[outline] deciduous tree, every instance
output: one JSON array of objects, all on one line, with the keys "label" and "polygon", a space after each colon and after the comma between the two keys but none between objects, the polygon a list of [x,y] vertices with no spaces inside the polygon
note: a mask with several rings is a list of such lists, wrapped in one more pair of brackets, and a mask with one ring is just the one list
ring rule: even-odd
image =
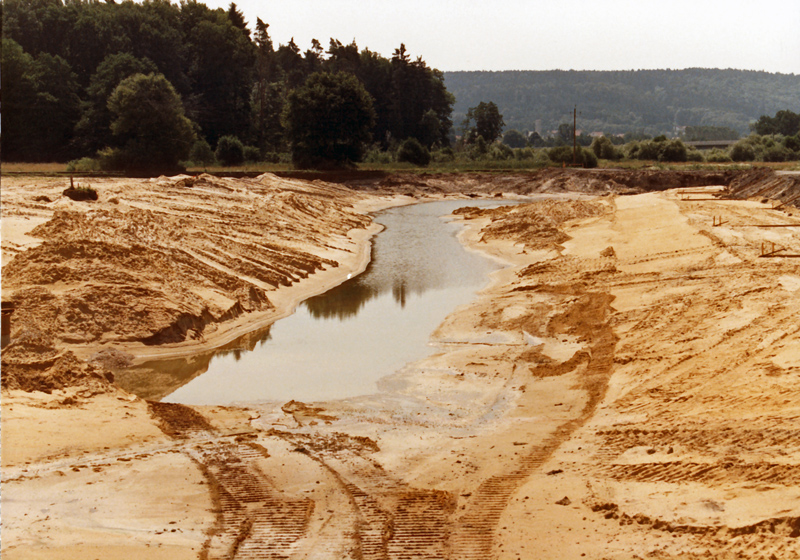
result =
[{"label": "deciduous tree", "polygon": [[173,87],[162,74],[136,74],[125,79],[115,88],[108,101],[108,107],[114,119],[111,126],[118,148],[110,159],[123,168],[132,171],[175,170],[179,162],[187,157],[196,137],[193,125],[186,116],[179,96]]},{"label": "deciduous tree", "polygon": [[80,100],[77,93],[79,89],[77,78],[67,61],[60,57],[43,52],[34,57],[27,53],[14,41],[4,37],[2,41],[2,77],[3,113],[2,150],[5,160],[22,160],[33,161],[69,159],[68,147],[74,127],[80,116]]},{"label": "deciduous tree", "polygon": [[503,143],[512,148],[522,148],[526,147],[528,143],[526,138],[522,133],[515,129],[509,129],[503,136]]},{"label": "deciduous tree", "polygon": [[764,135],[781,134],[787,136],[792,136],[800,132],[800,115],[788,110],[783,110],[777,112],[773,118],[763,114],[752,126],[754,132],[760,135]]},{"label": "deciduous tree", "polygon": [[491,143],[498,139],[505,124],[497,106],[494,102],[480,102],[477,106],[469,109],[464,123],[465,135],[468,142],[471,143],[479,136],[483,138],[487,143]]},{"label": "deciduous tree", "polygon": [[296,166],[312,168],[346,166],[362,160],[365,146],[371,139],[370,131],[375,119],[371,97],[354,75],[342,72],[336,73],[320,72],[311,76],[304,85],[289,94],[284,115],[285,128],[291,145],[293,162]]},{"label": "deciduous tree", "polygon": [[110,128],[112,116],[108,108],[108,100],[111,94],[121,81],[137,73],[144,74],[157,73],[157,66],[148,59],[138,59],[131,54],[120,52],[108,56],[101,62],[92,76],[89,85],[86,90],[87,97],[82,116],[75,129],[75,144],[82,153],[94,153],[98,150],[112,143],[112,134]]}]

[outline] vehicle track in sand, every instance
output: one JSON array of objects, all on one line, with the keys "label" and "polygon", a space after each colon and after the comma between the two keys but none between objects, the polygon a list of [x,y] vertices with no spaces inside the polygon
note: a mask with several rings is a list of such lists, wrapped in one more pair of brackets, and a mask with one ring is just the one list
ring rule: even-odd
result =
[{"label": "vehicle track in sand", "polygon": [[[314,540],[318,535],[309,534],[309,522],[315,508],[315,501],[309,498],[299,499],[287,497],[265,475],[257,463],[267,454],[262,446],[241,436],[232,441],[230,437],[221,437],[199,413],[183,405],[152,402],[149,407],[166,434],[183,442],[182,451],[194,460],[209,481],[217,515],[217,521],[204,547],[203,558],[209,560],[277,559],[304,556],[303,539]],[[430,560],[447,557],[447,545],[455,500],[446,492],[412,488],[393,478],[377,464],[355,451],[338,447],[331,450],[319,445],[319,440],[285,432],[272,431],[269,435],[283,440],[295,446],[295,451],[318,463],[339,482],[338,491],[345,494],[353,507],[333,514],[346,518],[342,524],[354,527],[353,534],[341,536],[350,541],[348,558],[364,560]]]},{"label": "vehicle track in sand", "polygon": [[353,558],[364,560],[431,560],[449,557],[447,543],[451,528],[451,517],[455,507],[455,498],[447,492],[411,487],[394,477],[366,455],[375,449],[361,449],[358,443],[346,442],[344,446],[321,442],[319,438],[294,433],[273,431],[273,434],[291,443],[332,474],[354,507],[352,524],[356,529],[354,537],[355,547]]},{"label": "vehicle track in sand", "polygon": [[508,468],[505,473],[493,476],[482,482],[467,504],[466,511],[455,520],[450,542],[451,558],[470,560],[489,560],[495,557],[496,535],[500,518],[508,505],[512,496],[552,455],[571,435],[589,419],[604,396],[614,363],[614,353],[617,339],[608,322],[611,298],[601,293],[584,293],[577,286],[559,285],[548,287],[552,290],[573,292],[583,298],[569,311],[565,312],[562,321],[590,336],[591,343],[588,347],[589,362],[580,379],[581,388],[587,393],[588,399],[579,417],[561,424],[541,445],[535,446]]},{"label": "vehicle track in sand", "polygon": [[159,421],[165,433],[178,440],[186,440],[181,450],[194,460],[208,479],[217,514],[217,523],[204,546],[202,558],[213,560],[282,559],[291,556],[297,542],[305,535],[309,520],[314,508],[314,502],[309,499],[292,499],[281,495],[268,480],[256,463],[266,455],[266,450],[256,443],[241,438],[231,441],[229,437],[223,439],[201,414],[184,405],[150,402],[150,410]]}]

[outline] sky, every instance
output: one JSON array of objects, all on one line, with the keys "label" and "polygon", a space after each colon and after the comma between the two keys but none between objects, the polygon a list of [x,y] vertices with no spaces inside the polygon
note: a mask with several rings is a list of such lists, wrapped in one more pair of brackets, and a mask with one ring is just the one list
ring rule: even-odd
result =
[{"label": "sky", "polygon": [[[413,57],[421,56],[429,66],[445,71],[472,70],[605,70],[709,68],[730,68],[800,75],[800,0],[504,0],[497,2],[485,0],[238,0],[236,4],[253,30],[257,16],[270,26],[269,31],[276,46],[293,40],[304,52],[316,37],[326,50],[331,37],[347,44],[355,40],[360,49],[367,48],[388,58],[402,42]],[[230,0],[197,0],[213,7],[229,7]]]}]

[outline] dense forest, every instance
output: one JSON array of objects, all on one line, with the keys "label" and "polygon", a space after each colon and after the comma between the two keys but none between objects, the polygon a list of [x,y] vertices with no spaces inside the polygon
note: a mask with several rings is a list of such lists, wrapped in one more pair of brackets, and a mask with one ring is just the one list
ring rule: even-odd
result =
[{"label": "dense forest", "polygon": [[[443,74],[410,55],[401,44],[390,58],[331,38],[327,51],[317,39],[304,51],[293,42],[275,47],[269,35],[267,22],[246,22],[234,3],[228,10],[214,9],[192,0],[176,4],[166,0],[125,1],[67,0],[3,0],[2,89],[2,156],[5,161],[63,161],[96,154],[102,149],[126,150],[140,160],[142,155],[133,133],[142,135],[141,128],[166,122],[166,129],[181,148],[175,156],[203,158],[225,138],[224,147],[241,142],[265,157],[288,149],[285,110],[293,92],[298,92],[315,73],[346,74],[351,78],[315,82],[329,85],[364,102],[358,137],[385,147],[411,137],[428,147],[449,142],[453,99],[444,86]],[[295,106],[308,108],[303,92],[295,94]],[[147,130],[145,135],[159,142],[157,131]],[[140,110],[143,105],[158,106],[147,114]]]},{"label": "dense forest", "polygon": [[[780,135],[773,139],[743,141],[735,152],[712,154],[713,159],[785,161],[800,155],[796,139],[800,105],[800,76],[747,71],[705,69],[620,71],[440,72],[399,45],[389,57],[331,38],[326,49],[316,38],[304,51],[295,42],[274,46],[265,21],[247,22],[234,2],[227,9],[213,9],[195,0],[123,0],[0,0],[2,24],[2,159],[6,161],[72,161],[71,168],[128,170],[177,169],[180,163],[236,165],[244,161],[291,161],[298,167],[346,166],[363,160],[373,163],[408,162],[416,165],[460,159],[533,159],[531,148],[554,148],[541,162],[576,157],[561,147],[571,144],[573,107],[578,106],[578,143],[587,148],[603,132],[608,141],[590,151],[603,159],[622,157],[668,160],[709,159],[667,143],[635,143],[658,136],[688,140],[734,140],[752,131],[762,136]],[[631,149],[617,150],[623,134]],[[542,135],[523,134],[539,129]]]},{"label": "dense forest", "polygon": [[574,106],[580,111],[578,129],[587,132],[602,132],[609,135],[637,132],[652,136],[661,134],[676,135],[682,127],[712,126],[729,128],[741,135],[748,134],[751,124],[763,115],[771,115],[782,109],[800,110],[800,76],[751,71],[707,69],[681,70],[595,71],[559,71],[445,72],[445,84],[455,97],[454,121],[461,122],[469,109],[485,99],[497,104],[508,128],[534,132],[537,119],[541,121],[542,136],[557,129],[560,123],[572,123]]}]

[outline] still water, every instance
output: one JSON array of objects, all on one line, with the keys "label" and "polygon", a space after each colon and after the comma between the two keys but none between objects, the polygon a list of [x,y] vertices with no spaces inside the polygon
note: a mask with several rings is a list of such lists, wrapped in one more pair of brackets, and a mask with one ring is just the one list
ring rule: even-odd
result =
[{"label": "still water", "polygon": [[[429,342],[430,333],[457,307],[472,300],[476,292],[488,283],[488,274],[499,265],[473,252],[466,251],[455,237],[461,226],[441,218],[462,206],[498,206],[508,201],[442,201],[385,210],[375,216],[386,229],[374,238],[371,263],[365,272],[324,294],[305,301],[294,314],[273,324],[270,328],[251,336],[247,344],[252,350],[230,349],[188,360],[174,360],[150,363],[150,373],[138,378],[158,380],[165,387],[182,385],[161,400],[185,404],[225,404],[294,399],[308,401],[331,400],[375,393],[379,379],[433,352]],[[152,387],[137,392],[154,392]]]}]

